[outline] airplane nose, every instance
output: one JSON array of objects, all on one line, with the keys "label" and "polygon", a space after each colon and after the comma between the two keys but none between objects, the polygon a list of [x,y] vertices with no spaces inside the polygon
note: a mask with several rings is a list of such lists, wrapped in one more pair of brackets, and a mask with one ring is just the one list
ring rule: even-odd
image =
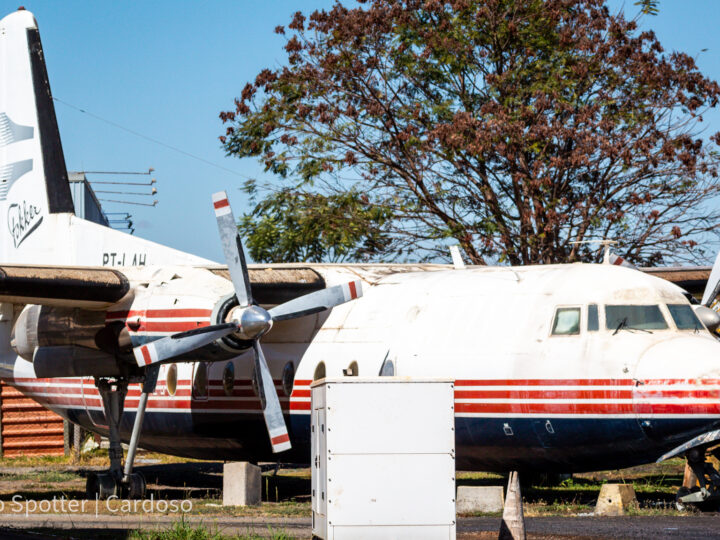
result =
[{"label": "airplane nose", "polygon": [[641,356],[634,373],[633,406],[638,421],[649,438],[671,441],[686,439],[720,426],[720,343],[705,332],[685,336],[679,336],[657,343],[646,350]]}]

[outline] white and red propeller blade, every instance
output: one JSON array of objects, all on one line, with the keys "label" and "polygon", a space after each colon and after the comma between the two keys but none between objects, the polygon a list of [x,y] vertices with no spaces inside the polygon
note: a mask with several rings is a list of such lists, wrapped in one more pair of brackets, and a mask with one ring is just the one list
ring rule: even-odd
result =
[{"label": "white and red propeller blade", "polygon": [[609,258],[611,265],[623,266],[629,268],[638,270],[638,268],[634,265],[623,258],[613,253],[610,253]]},{"label": "white and red propeller blade", "polygon": [[358,280],[331,287],[302,296],[279,305],[270,309],[269,313],[274,321],[279,321],[292,319],[319,312],[353,300],[362,296],[362,284],[360,280]]},{"label": "white and red propeller blade", "polygon": [[225,191],[213,193],[212,199],[225,258],[227,263],[230,276],[240,306],[244,307],[253,303],[247,267],[245,257],[234,216]]},{"label": "white and red propeller blade", "polygon": [[702,304],[709,307],[720,292],[720,253],[718,253],[705,288],[702,299]]},{"label": "white and red propeller blade", "polygon": [[[241,308],[247,308],[252,305],[253,301],[247,266],[241,241],[237,231],[235,219],[230,206],[226,192],[222,191],[214,194],[212,198],[223,248],[232,283]],[[277,453],[290,449],[291,445],[286,425],[275,386],[257,337],[253,341],[253,346],[255,353],[255,369],[264,417],[267,427],[273,452]],[[253,309],[260,309],[266,314],[258,305]]]},{"label": "white and red propeller blade", "polygon": [[262,404],[264,417],[270,439],[273,452],[276,453],[290,449],[291,445],[283,414],[273,380],[260,345],[256,339],[253,343],[255,355],[255,372]]},{"label": "white and red propeller blade", "polygon": [[190,353],[238,330],[238,326],[233,323],[225,323],[196,329],[175,334],[134,348],[133,353],[137,363],[141,368],[147,366],[172,359],[182,355]]}]

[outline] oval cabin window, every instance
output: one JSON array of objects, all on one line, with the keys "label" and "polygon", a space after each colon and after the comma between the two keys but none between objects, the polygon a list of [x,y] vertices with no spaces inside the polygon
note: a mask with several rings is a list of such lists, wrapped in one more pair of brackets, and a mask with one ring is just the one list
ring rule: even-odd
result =
[{"label": "oval cabin window", "polygon": [[167,370],[166,379],[166,387],[167,391],[170,396],[174,396],[176,394],[177,386],[177,364],[171,364]]},{"label": "oval cabin window", "polygon": [[223,385],[224,391],[227,396],[231,396],[233,394],[235,378],[235,373],[234,366],[232,362],[228,362],[225,367],[223,373]]},{"label": "oval cabin window", "polygon": [[206,399],[208,394],[208,381],[207,364],[203,362],[199,362],[196,364],[195,375],[193,381],[193,386],[192,391],[194,399]]},{"label": "oval cabin window", "polygon": [[295,370],[293,362],[288,362],[283,369],[282,380],[282,385],[285,395],[289,397],[291,395],[294,383]]},{"label": "oval cabin window", "polygon": [[350,365],[344,371],[343,369],[343,374],[346,376],[358,376],[359,374],[359,367],[357,361],[354,361],[350,363]]},{"label": "oval cabin window", "polygon": [[313,381],[315,381],[326,377],[326,371],[324,362],[320,362],[316,367],[313,377]]}]

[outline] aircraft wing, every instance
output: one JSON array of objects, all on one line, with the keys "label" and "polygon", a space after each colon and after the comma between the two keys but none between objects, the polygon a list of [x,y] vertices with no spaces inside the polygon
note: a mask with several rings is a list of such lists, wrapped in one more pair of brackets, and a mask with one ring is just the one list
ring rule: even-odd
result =
[{"label": "aircraft wing", "polygon": [[697,297],[701,297],[706,286],[711,270],[711,266],[696,266],[692,267],[670,267],[640,268],[640,270],[651,275],[665,279],[677,285]]},{"label": "aircraft wing", "polygon": [[93,309],[104,309],[115,303],[125,296],[131,288],[127,277],[117,270],[108,268],[31,265],[0,265],[0,301],[5,303],[49,305]]}]

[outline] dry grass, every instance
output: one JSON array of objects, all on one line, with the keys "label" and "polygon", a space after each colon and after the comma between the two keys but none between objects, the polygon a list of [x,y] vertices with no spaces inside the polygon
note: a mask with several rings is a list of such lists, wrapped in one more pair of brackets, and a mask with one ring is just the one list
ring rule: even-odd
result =
[{"label": "dry grass", "polygon": [[[222,482],[222,465],[218,463],[197,462],[155,454],[143,453],[140,461],[153,461],[154,465],[140,467],[148,479],[149,492],[155,499],[174,500],[190,499],[194,505],[191,514],[229,516],[283,516],[294,517],[310,515],[310,469],[283,469],[276,475],[265,473],[262,480],[263,502],[259,507],[223,507],[221,498]],[[657,465],[649,465],[623,470],[578,474],[557,484],[538,482],[522,487],[526,514],[530,516],[551,515],[574,515],[592,512],[602,484],[606,482],[633,483],[638,499],[638,506],[628,513],[642,515],[675,515],[680,513],[674,507],[675,492],[682,482],[684,461],[677,459]],[[106,466],[105,450],[100,450],[78,462],[56,458],[20,458],[0,460],[3,470],[0,474],[0,501],[7,503],[18,493],[23,499],[84,498],[85,478],[90,469]],[[475,472],[457,472],[457,485],[506,485],[506,479],[500,474]],[[111,511],[101,508],[100,513]]]}]

